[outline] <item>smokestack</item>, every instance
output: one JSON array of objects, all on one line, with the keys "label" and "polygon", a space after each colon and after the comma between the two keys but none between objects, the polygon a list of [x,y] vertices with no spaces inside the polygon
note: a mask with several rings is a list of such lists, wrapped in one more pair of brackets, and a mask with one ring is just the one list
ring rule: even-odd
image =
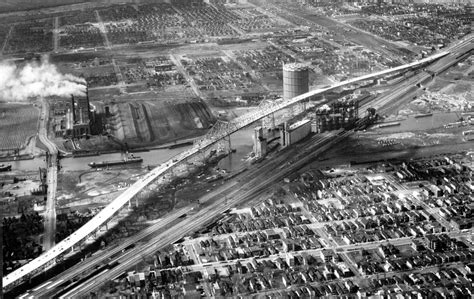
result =
[{"label": "smokestack", "polygon": [[75,104],[74,95],[71,95],[71,101],[72,105],[71,109],[72,113],[72,118],[73,116],[72,122],[75,123],[76,121],[75,108]]},{"label": "smokestack", "polygon": [[88,120],[90,121],[92,120],[91,113],[89,98],[88,90],[88,86],[86,83],[86,92],[87,106]]}]

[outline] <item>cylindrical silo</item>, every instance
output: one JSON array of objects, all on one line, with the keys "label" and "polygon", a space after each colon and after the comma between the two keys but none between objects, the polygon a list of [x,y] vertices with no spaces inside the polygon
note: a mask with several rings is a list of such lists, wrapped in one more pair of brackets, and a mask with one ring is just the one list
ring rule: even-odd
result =
[{"label": "cylindrical silo", "polygon": [[300,63],[291,63],[283,65],[283,96],[285,100],[290,99],[297,96],[309,91],[308,66]]}]

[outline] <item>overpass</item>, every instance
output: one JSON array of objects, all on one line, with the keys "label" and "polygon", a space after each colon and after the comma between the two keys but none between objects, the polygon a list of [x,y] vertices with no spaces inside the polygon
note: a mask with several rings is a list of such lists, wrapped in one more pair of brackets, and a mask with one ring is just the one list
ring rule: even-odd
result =
[{"label": "overpass", "polygon": [[262,104],[259,109],[243,115],[227,123],[219,123],[212,128],[208,133],[194,143],[193,147],[173,157],[173,158],[152,170],[142,178],[137,181],[121,194],[89,221],[68,237],[49,250],[20,268],[3,277],[3,288],[8,288],[20,283],[24,277],[28,277],[41,271],[46,267],[54,263],[57,258],[66,253],[74,246],[80,243],[98,230],[110,220],[120,209],[143,189],[151,183],[187,160],[213,146],[218,142],[228,137],[233,133],[251,124],[280,110],[301,102],[308,101],[321,94],[330,90],[360,82],[377,78],[390,74],[421,66],[436,60],[449,54],[447,51],[438,53],[432,56],[407,64],[375,73],[362,76],[351,79],[323,88],[313,90],[291,99],[287,100],[280,99],[273,102]]}]

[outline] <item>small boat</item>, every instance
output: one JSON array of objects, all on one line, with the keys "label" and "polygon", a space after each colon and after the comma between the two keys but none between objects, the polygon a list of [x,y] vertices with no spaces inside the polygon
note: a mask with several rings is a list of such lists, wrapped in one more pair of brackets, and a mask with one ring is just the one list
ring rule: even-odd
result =
[{"label": "small boat", "polygon": [[415,118],[419,118],[428,117],[434,115],[431,113],[426,113],[422,114],[417,114],[413,117]]},{"label": "small boat", "polygon": [[389,122],[387,123],[382,123],[378,125],[378,128],[383,128],[396,126],[400,126],[402,124],[399,122]]},{"label": "small boat", "polygon": [[12,165],[8,164],[0,164],[0,172],[2,172],[11,171],[12,167]]}]

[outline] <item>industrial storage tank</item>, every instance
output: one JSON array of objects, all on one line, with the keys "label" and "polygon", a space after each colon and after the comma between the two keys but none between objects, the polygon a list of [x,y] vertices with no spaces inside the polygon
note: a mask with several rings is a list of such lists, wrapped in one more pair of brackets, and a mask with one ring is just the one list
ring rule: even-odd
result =
[{"label": "industrial storage tank", "polygon": [[295,123],[290,126],[286,123],[284,125],[283,131],[281,131],[280,138],[281,138],[280,143],[282,146],[282,148],[292,145],[303,139],[311,133],[311,119],[304,119]]},{"label": "industrial storage tank", "polygon": [[307,65],[300,63],[292,63],[283,65],[283,98],[286,100],[300,95],[309,91],[309,82],[308,75],[309,71]]}]

